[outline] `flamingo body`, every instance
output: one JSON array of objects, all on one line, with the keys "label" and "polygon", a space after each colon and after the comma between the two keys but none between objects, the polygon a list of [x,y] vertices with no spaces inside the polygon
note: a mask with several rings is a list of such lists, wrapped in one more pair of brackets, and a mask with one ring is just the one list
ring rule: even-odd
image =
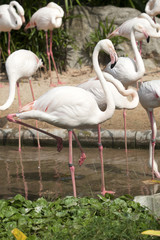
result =
[{"label": "flamingo body", "polygon": [[25,28],[32,28],[36,26],[38,30],[42,30],[46,31],[50,30],[50,31],[54,29],[54,28],[58,28],[61,26],[62,22],[62,17],[64,16],[64,12],[62,8],[56,4],[54,3],[50,3],[45,7],[41,8],[34,13],[31,18],[29,23],[27,24]]},{"label": "flamingo body", "polygon": [[159,14],[160,14],[160,0],[149,0],[146,5],[145,8],[145,12],[149,15],[154,17]]},{"label": "flamingo body", "polygon": [[152,177],[153,179],[155,174],[157,178],[160,178],[160,174],[158,170],[158,166],[155,160],[154,155],[155,146],[157,131],[156,120],[155,122],[154,114],[153,112],[154,108],[160,107],[160,80],[153,80],[151,81],[147,81],[142,83],[138,91],[139,99],[142,106],[143,106],[147,113],[150,121],[152,134],[151,135],[150,143],[149,148],[149,163],[152,168]]},{"label": "flamingo body", "polygon": [[[130,41],[131,37],[131,32],[134,25],[138,23],[144,26],[145,29],[147,29],[148,36],[156,38],[159,38],[160,36],[160,31],[157,31],[158,28],[158,30],[160,29],[160,25],[156,23],[152,20],[150,16],[144,13],[143,12],[140,16],[130,19],[126,21],[122,24],[115,30],[110,34],[109,34],[108,38],[110,38],[116,36],[122,36],[128,38]],[[137,41],[141,41],[146,38],[144,34],[136,31],[135,34],[135,38]]]},{"label": "flamingo body", "polygon": [[20,78],[25,77],[31,77],[36,72],[38,68],[42,66],[42,61],[31,51],[23,49],[13,52],[9,57],[8,55],[8,57],[5,64],[6,68],[6,72],[8,77],[9,83],[9,96],[6,102],[1,106],[0,105],[0,110],[4,110],[10,107],[14,100],[15,94],[16,83]]},{"label": "flamingo body", "polygon": [[13,29],[15,30],[19,30],[24,22],[25,21],[24,16],[24,10],[22,6],[16,1],[11,1],[9,5],[8,4],[0,5],[0,31],[3,32],[9,32]]}]

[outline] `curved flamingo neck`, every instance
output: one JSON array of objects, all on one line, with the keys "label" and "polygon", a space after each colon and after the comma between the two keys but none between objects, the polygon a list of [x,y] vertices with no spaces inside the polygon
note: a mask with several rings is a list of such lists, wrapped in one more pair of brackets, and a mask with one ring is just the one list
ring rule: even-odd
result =
[{"label": "curved flamingo neck", "polygon": [[9,95],[7,100],[1,107],[0,105],[0,110],[5,110],[9,108],[12,104],[14,100],[15,94],[16,85],[16,81],[10,81],[9,88]]},{"label": "curved flamingo neck", "polygon": [[134,28],[132,28],[131,35],[131,40],[132,48],[134,52],[135,58],[136,59],[137,73],[136,71],[137,76],[136,80],[137,80],[143,76],[145,72],[145,68],[143,60],[139,51],[137,47],[135,36],[135,32]]},{"label": "curved flamingo neck", "polygon": [[[19,17],[20,11],[19,7],[20,8],[21,7],[16,1],[12,1],[9,5],[9,11],[10,13],[13,17],[15,21],[12,21],[12,26],[14,29],[18,29],[22,24],[22,20],[20,16]],[[15,11],[14,6],[17,8],[17,12]]]},{"label": "curved flamingo neck", "polygon": [[98,78],[99,79],[103,90],[105,95],[107,107],[105,111],[103,113],[102,111],[101,122],[102,122],[112,117],[113,114],[115,110],[115,106],[112,95],[109,91],[106,85],[106,81],[100,68],[98,61],[98,56],[101,49],[101,46],[98,44],[97,44],[94,50],[92,60],[93,58],[93,66]]}]

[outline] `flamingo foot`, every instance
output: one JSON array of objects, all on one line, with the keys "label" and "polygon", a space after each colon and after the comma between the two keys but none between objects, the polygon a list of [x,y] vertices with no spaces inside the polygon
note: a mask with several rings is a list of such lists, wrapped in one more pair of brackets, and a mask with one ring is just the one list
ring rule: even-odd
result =
[{"label": "flamingo foot", "polygon": [[80,158],[79,161],[79,166],[81,166],[86,158],[86,157],[85,153],[82,153]]},{"label": "flamingo foot", "polygon": [[104,188],[102,192],[101,190],[101,193],[104,197],[106,193],[114,195],[116,193],[113,191],[106,191]]},{"label": "flamingo foot", "polygon": [[59,139],[57,142],[57,151],[60,152],[61,151],[63,147],[63,143],[62,139]]},{"label": "flamingo foot", "polygon": [[63,84],[67,84],[64,82],[58,81],[58,84],[62,85]]},{"label": "flamingo foot", "polygon": [[56,87],[56,84],[50,83],[49,87]]}]

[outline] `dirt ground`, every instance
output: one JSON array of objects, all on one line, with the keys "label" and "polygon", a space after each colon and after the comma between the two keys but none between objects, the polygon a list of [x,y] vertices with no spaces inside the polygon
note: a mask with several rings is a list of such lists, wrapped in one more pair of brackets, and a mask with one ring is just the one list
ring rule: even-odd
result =
[{"label": "dirt ground", "polygon": [[[138,107],[132,110],[127,110],[127,129],[134,130],[145,130],[150,129],[150,124],[146,112],[139,103]],[[80,70],[76,69],[70,69],[66,72],[59,75],[61,81],[65,85],[76,85],[83,82],[87,80],[91,77],[95,76],[95,72],[88,67],[84,67]],[[49,84],[50,86],[50,81],[48,73],[44,73],[39,70],[36,75],[33,77],[32,81],[35,98],[37,98],[50,89]],[[7,121],[6,117],[9,113],[13,113],[18,112],[18,104],[17,93],[16,91],[14,102],[10,108],[4,111],[1,111],[0,127],[3,129],[12,128],[19,127],[14,124]],[[101,125],[105,129],[123,129],[123,110],[116,110],[112,118]],[[21,96],[22,106],[32,101],[32,98],[28,80],[23,78],[20,82],[20,92]],[[0,78],[0,82],[3,86],[0,90],[0,106],[7,100],[9,92],[9,87],[8,80],[5,73],[1,73]],[[151,80],[160,78],[160,68],[158,69],[153,69],[147,72],[142,79],[142,81]],[[155,117],[157,121],[157,127],[160,128],[159,113],[159,107],[155,111]],[[46,123],[40,122],[39,126],[43,128],[49,128],[51,129],[55,127]],[[57,78],[54,70],[52,73],[53,81],[57,85]]]}]

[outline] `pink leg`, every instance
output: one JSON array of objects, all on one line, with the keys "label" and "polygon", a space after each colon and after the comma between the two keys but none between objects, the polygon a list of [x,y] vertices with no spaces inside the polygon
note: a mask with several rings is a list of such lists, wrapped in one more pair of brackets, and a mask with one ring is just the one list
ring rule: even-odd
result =
[{"label": "pink leg", "polygon": [[10,39],[11,37],[10,32],[8,32],[8,55],[10,55]]},{"label": "pink leg", "polygon": [[104,170],[103,155],[103,146],[101,142],[101,135],[100,124],[98,124],[98,145],[100,154],[101,166],[101,194],[104,195],[107,193],[111,194],[115,194],[115,192],[111,191],[106,191],[105,186],[104,174]]},{"label": "pink leg", "polygon": [[7,119],[8,121],[16,123],[24,126],[27,127],[34,129],[47,135],[56,139],[57,141],[57,151],[60,152],[62,150],[63,146],[62,142],[62,138],[61,138],[57,136],[47,132],[41,129],[37,128],[33,126],[23,122],[19,120],[14,119],[15,116],[16,118],[16,114],[9,114],[7,117]]},{"label": "pink leg", "polygon": [[28,199],[28,186],[26,180],[25,181],[24,168],[22,158],[21,152],[19,153],[20,155],[20,161],[22,173],[22,176],[24,185],[25,195],[25,199]]},{"label": "pink leg", "polygon": [[151,138],[152,144],[152,149],[151,147],[152,155],[152,179],[154,179],[154,158],[155,146],[156,140],[154,131],[153,122],[153,112],[150,112],[149,110],[149,116],[151,125],[152,135],[152,140]]},{"label": "pink leg", "polygon": [[129,175],[128,166],[128,154],[127,141],[126,125],[126,109],[123,110],[124,125],[125,141],[125,149],[126,159],[127,171],[127,175]]},{"label": "pink leg", "polygon": [[81,166],[86,158],[86,156],[79,141],[74,131],[72,129],[72,132],[77,143],[79,147],[81,152],[81,156],[79,160],[79,165]]},{"label": "pink leg", "polygon": [[49,66],[49,70],[50,82],[52,77],[51,74],[51,64],[50,57],[50,53],[48,45],[48,34],[46,30],[46,48],[48,60]]},{"label": "pink leg", "polygon": [[[33,90],[31,82],[31,79],[29,79],[29,82],[32,95],[33,101],[35,101],[34,93]],[[37,140],[38,148],[40,149],[41,148],[40,143],[38,130],[37,132]],[[38,128],[38,123],[36,119],[36,128]]]},{"label": "pink leg", "polygon": [[[55,61],[53,56],[52,47],[52,31],[50,31],[50,55],[55,69],[58,81],[58,84],[62,84],[62,83],[59,78],[58,72]],[[50,86],[53,86],[52,80],[50,83]]]},{"label": "pink leg", "polygon": [[73,192],[75,198],[77,196],[76,191],[75,175],[75,167],[73,165],[72,149],[72,130],[68,130],[69,142],[69,166],[71,173],[72,182],[73,188]]},{"label": "pink leg", "polygon": [[[23,107],[22,106],[20,97],[20,93],[19,82],[17,82],[17,90],[18,96],[19,110]],[[21,152],[21,125],[19,125],[19,152]]]}]

